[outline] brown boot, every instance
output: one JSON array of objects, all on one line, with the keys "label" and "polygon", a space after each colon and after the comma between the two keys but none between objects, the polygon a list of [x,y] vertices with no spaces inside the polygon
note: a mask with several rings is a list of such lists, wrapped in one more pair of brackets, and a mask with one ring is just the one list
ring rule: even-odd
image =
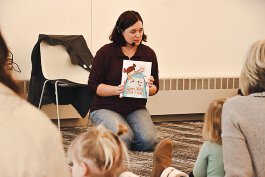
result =
[{"label": "brown boot", "polygon": [[164,169],[171,166],[172,154],[173,150],[173,146],[171,140],[167,139],[164,139],[157,145],[153,154],[153,166],[152,170],[151,177],[160,177]]}]

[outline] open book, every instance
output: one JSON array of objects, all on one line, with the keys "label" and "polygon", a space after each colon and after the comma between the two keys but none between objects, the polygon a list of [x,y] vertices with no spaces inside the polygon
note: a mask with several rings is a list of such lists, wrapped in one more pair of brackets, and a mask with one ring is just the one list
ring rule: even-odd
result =
[{"label": "open book", "polygon": [[151,69],[152,63],[150,62],[139,61],[127,60],[123,60],[122,78],[121,83],[124,83],[124,92],[119,96],[124,97],[140,98],[144,98],[146,99],[149,95],[149,88],[147,85],[147,81],[148,79],[151,75]]}]

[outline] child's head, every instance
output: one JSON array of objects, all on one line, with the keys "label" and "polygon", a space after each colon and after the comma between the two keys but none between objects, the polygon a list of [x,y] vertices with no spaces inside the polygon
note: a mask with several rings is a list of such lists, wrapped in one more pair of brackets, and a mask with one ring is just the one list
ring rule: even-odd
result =
[{"label": "child's head", "polygon": [[[109,177],[113,177],[117,175],[121,172],[124,157],[128,157],[127,150],[125,146],[118,136],[114,134],[102,126],[97,126],[99,127],[94,127],[90,128],[87,132],[81,134],[77,137],[75,139],[71,144],[69,148],[69,155],[73,163],[72,173],[73,177],[95,177],[99,176],[103,177],[107,176]],[[123,125],[119,125],[119,130],[117,134],[121,135],[127,132],[127,128]]]},{"label": "child's head", "polygon": [[203,139],[207,141],[215,142],[221,144],[222,144],[221,133],[221,120],[222,108],[224,103],[226,99],[222,98],[224,99],[217,99],[211,102],[206,113],[205,114],[204,118],[203,135]]}]

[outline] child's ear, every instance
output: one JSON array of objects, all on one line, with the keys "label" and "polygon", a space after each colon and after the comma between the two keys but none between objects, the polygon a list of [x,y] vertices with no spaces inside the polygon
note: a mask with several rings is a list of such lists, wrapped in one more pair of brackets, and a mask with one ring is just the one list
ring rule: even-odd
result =
[{"label": "child's ear", "polygon": [[82,171],[81,172],[82,176],[87,177],[85,176],[89,176],[90,172],[91,174],[89,166],[85,163],[83,162],[81,162],[81,169]]}]

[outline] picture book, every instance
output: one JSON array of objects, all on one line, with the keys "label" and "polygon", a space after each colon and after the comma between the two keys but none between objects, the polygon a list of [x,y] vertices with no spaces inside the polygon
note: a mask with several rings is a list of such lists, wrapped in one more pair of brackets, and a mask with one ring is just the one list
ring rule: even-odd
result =
[{"label": "picture book", "polygon": [[146,99],[149,95],[149,88],[147,84],[147,80],[151,75],[151,69],[152,63],[150,62],[139,61],[129,60],[125,60],[123,61],[122,78],[121,83],[124,83],[124,92],[119,96],[123,97],[140,98],[144,98]]}]

